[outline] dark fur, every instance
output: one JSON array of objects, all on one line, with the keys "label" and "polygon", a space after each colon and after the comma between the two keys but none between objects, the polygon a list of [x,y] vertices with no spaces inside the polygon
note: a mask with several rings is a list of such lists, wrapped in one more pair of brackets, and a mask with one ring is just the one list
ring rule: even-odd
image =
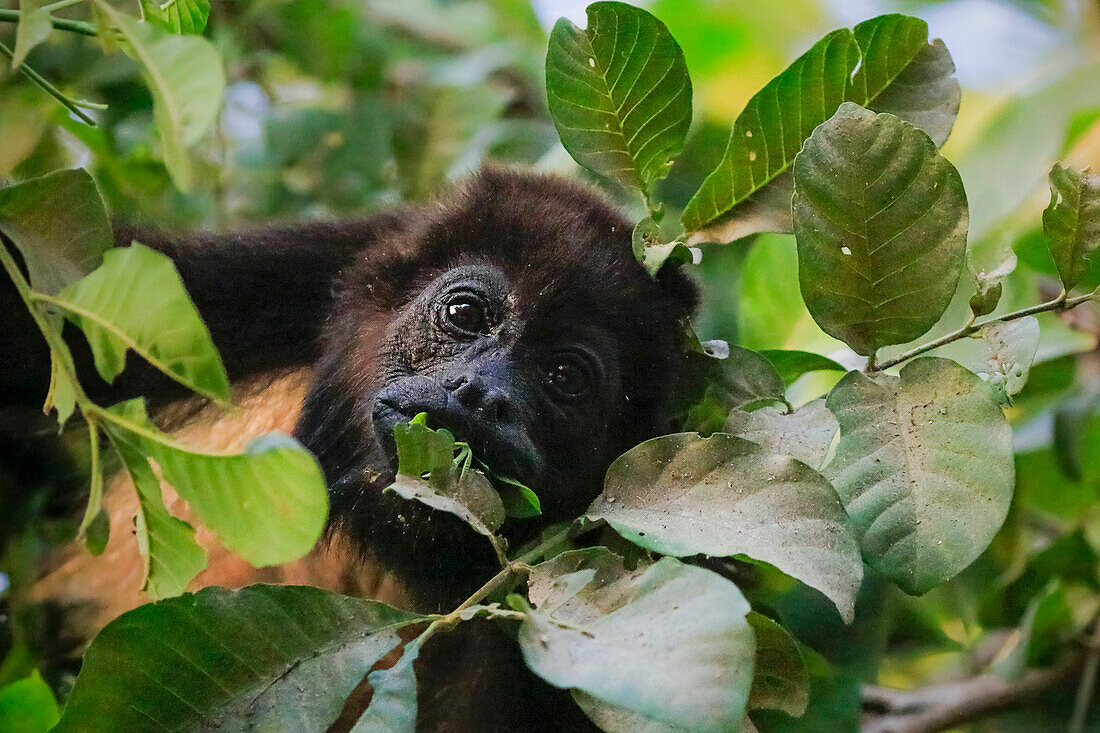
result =
[{"label": "dark fur", "polygon": [[[270,367],[315,363],[314,382],[295,433],[319,457],[331,489],[333,532],[347,533],[367,556],[395,570],[422,611],[450,610],[496,571],[496,560],[487,542],[456,518],[382,491],[393,479],[393,454],[372,425],[378,392],[396,380],[419,375],[415,349],[424,347],[407,313],[419,294],[441,274],[463,265],[486,267],[503,277],[517,320],[510,358],[519,360],[565,328],[591,328],[613,355],[608,366],[612,388],[582,412],[551,416],[534,396],[538,386],[517,370],[506,396],[523,412],[519,436],[537,448],[536,468],[508,470],[530,484],[543,501],[544,515],[535,521],[508,523],[505,531],[514,546],[551,521],[575,517],[598,495],[607,465],[625,449],[668,429],[668,396],[684,363],[681,320],[695,308],[695,289],[682,273],[668,267],[655,279],[647,275],[631,254],[631,224],[591,191],[558,179],[490,170],[479,175],[437,205],[357,222],[309,225],[224,237],[205,236],[183,241],[145,230],[119,230],[120,244],[133,238],[172,255],[234,379]],[[478,621],[436,638],[424,651],[418,670],[422,683],[421,729],[440,731],[583,730],[593,728],[566,694],[537,680],[522,663],[514,643],[492,624]],[[173,389],[147,369],[134,365],[104,397]],[[43,353],[30,348],[26,368],[43,385],[49,370]],[[26,402],[29,382],[0,384],[2,400]],[[458,350],[423,379],[440,379],[470,356]],[[0,331],[0,344],[29,350],[27,339]],[[508,450],[490,451],[491,462],[509,461]]]}]

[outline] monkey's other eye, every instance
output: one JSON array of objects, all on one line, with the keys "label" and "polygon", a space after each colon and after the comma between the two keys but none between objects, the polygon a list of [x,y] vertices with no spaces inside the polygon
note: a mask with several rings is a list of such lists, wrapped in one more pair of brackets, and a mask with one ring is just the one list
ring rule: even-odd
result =
[{"label": "monkey's other eye", "polygon": [[490,326],[488,303],[480,295],[467,291],[450,294],[442,303],[441,324],[446,330],[456,336],[467,338],[471,336],[488,333]]},{"label": "monkey's other eye", "polygon": [[560,399],[570,400],[580,397],[590,390],[593,380],[592,366],[581,356],[572,352],[561,352],[555,354],[550,364],[546,378],[546,384],[551,393]]}]

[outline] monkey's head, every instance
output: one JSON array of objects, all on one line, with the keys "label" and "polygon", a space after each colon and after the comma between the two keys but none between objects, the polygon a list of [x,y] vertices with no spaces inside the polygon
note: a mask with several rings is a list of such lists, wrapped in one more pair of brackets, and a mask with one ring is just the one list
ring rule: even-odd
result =
[{"label": "monkey's head", "polygon": [[[667,267],[654,279],[636,262],[631,250],[632,225],[592,191],[555,178],[489,170],[480,174],[433,209],[415,211],[378,251],[367,251],[343,280],[327,334],[325,352],[298,433],[320,458],[333,488],[333,514],[356,534],[376,533],[378,516],[357,520],[357,514],[380,511],[376,490],[392,480],[395,462],[392,428],[424,411],[432,428],[448,428],[497,473],[523,481],[540,497],[544,514],[536,524],[578,516],[600,491],[606,466],[626,448],[669,429],[668,399],[684,361],[682,321],[695,308],[696,290],[683,273]],[[426,510],[393,505],[406,521]]]}]

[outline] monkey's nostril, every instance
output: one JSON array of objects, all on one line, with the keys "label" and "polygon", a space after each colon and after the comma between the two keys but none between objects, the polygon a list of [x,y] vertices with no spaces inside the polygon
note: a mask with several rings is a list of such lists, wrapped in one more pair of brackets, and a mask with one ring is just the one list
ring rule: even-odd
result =
[{"label": "monkey's nostril", "polygon": [[457,377],[452,377],[444,379],[443,384],[446,389],[453,391],[462,387],[469,382],[466,376],[459,376]]}]

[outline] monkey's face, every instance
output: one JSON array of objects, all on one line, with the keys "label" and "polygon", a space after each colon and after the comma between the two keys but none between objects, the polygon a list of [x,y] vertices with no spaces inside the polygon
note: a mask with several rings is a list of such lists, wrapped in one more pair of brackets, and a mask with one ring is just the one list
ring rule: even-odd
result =
[{"label": "monkey's face", "polygon": [[379,349],[379,372],[385,380],[368,404],[375,436],[392,463],[394,457],[393,426],[426,412],[431,428],[448,428],[498,474],[515,478],[532,487],[540,496],[547,519],[576,515],[598,490],[613,442],[607,433],[618,420],[626,396],[620,378],[620,343],[591,313],[584,313],[585,300],[565,284],[548,283],[535,294],[521,276],[513,280],[500,268],[486,263],[454,267],[433,278],[392,322]]}]

